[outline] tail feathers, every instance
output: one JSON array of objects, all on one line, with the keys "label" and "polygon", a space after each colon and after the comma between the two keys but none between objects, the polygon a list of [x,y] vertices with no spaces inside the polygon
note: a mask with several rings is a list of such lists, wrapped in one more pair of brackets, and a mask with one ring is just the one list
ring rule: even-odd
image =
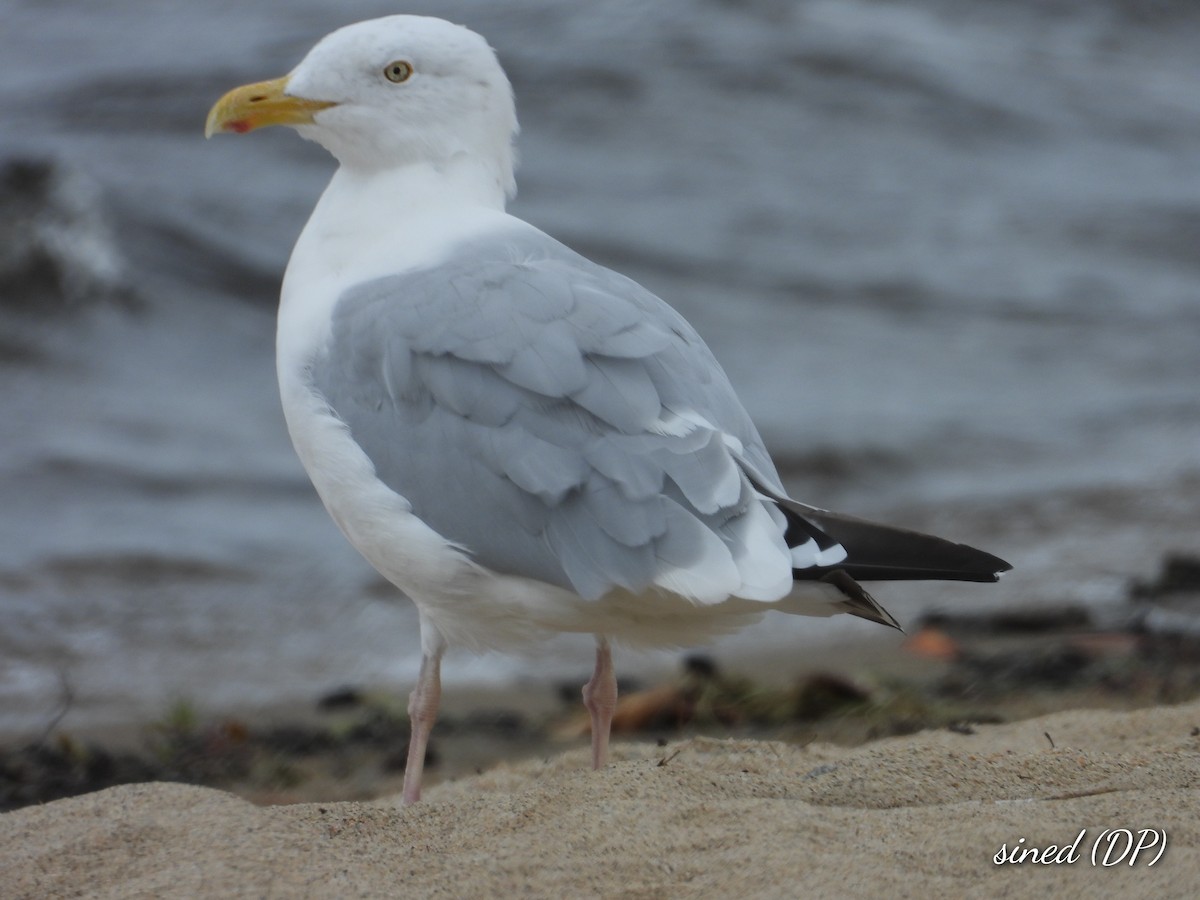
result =
[{"label": "tail feathers", "polygon": [[842,569],[828,572],[820,577],[820,581],[831,584],[846,598],[837,604],[841,611],[860,618],[897,629],[903,633],[903,629],[895,619],[857,582]]}]

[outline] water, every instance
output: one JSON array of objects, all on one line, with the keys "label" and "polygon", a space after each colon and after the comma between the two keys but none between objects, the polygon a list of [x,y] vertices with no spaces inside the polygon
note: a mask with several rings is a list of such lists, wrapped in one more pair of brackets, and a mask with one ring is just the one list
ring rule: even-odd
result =
[{"label": "water", "polygon": [[[541,0],[489,4],[458,1],[406,6],[464,22],[489,37],[514,81],[523,128],[516,213],[657,291],[692,320],[723,362],[801,499],[939,531],[999,553],[1018,565],[1000,586],[882,586],[876,593],[903,620],[930,606],[1078,601],[1111,610],[1131,577],[1148,575],[1164,551],[1200,547],[1200,72],[1195,62],[1200,16],[1187,4],[1106,2],[819,2],[680,0],[578,4]],[[273,297],[292,242],[332,169],[323,151],[282,131],[203,142],[206,108],[229,86],[285,73],[317,38],[343,23],[396,10],[381,2],[205,3],[170,8],[137,0],[102,4],[5,0],[0,3],[0,159],[55,159],[64,174],[65,210],[45,227],[80,296],[60,311],[13,310],[32,292],[7,284],[0,302],[0,730],[37,728],[69,688],[74,725],[155,714],[174,695],[224,707],[302,698],[348,680],[402,684],[415,673],[417,640],[412,609],[392,599],[326,519],[287,443],[275,393],[272,353]],[[446,679],[463,682],[579,676],[590,667],[587,641],[561,640],[533,659],[451,657]],[[776,619],[717,645],[721,657],[795,646],[797,663],[814,641],[871,633],[865,623]],[[617,664],[632,672],[663,659],[628,655]]]}]

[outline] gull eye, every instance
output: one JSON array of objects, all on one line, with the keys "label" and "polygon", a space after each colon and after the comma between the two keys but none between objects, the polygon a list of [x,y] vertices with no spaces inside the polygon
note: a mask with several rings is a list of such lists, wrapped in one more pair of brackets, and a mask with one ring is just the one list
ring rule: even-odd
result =
[{"label": "gull eye", "polygon": [[401,83],[407,80],[413,74],[413,67],[409,62],[402,60],[398,60],[390,63],[384,68],[384,74],[387,79],[394,83]]}]

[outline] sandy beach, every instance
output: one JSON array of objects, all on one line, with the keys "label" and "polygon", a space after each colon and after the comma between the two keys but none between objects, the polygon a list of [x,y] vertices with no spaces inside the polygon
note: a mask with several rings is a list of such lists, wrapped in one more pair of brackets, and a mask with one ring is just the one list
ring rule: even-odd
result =
[{"label": "sandy beach", "polygon": [[[1200,353],[1200,127],[1200,4],[1074,3],[603,3],[415,1],[407,10],[458,19],[487,37],[512,77],[523,130],[517,215],[663,297],[693,324],[725,368],[791,490],[805,502],[958,540],[1000,555],[1016,567],[999,585],[880,584],[876,595],[907,633],[780,616],[693,652],[618,659],[621,697],[611,764],[593,773],[579,689],[591,671],[593,646],[567,638],[529,657],[446,658],[447,689],[418,806],[398,802],[411,730],[405,704],[423,654],[416,613],[339,535],[293,451],[281,411],[274,348],[280,281],[298,230],[331,176],[329,156],[308,142],[204,141],[204,112],[232,84],[291,71],[312,42],[370,5],[291,0],[286,15],[266,4],[61,3],[6,5],[0,164],[0,474],[0,900],[59,898],[936,898],[1200,897]],[[409,210],[369,234],[428,237]]]},{"label": "sandy beach", "polygon": [[[394,801],[258,807],[219,790],[163,783],[124,786],[0,815],[0,865],[8,897],[212,897],[579,896],[632,897],[729,896],[778,897],[1191,896],[1200,878],[1200,703],[1127,712],[1072,711],[960,733],[940,729],[850,748],[697,738],[666,746],[618,743],[613,764],[600,773],[588,772],[582,749],[434,786],[420,805],[404,809]],[[1015,847],[1048,850],[1051,863],[996,864],[995,856]],[[1166,840],[1133,856],[1123,829],[1141,843]]]}]

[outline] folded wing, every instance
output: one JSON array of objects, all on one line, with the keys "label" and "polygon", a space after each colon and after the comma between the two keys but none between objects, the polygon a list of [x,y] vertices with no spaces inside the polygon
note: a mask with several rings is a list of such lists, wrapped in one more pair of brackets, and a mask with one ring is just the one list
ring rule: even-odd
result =
[{"label": "folded wing", "polygon": [[774,601],[790,590],[792,559],[785,543],[783,513],[757,493],[731,447],[771,467],[760,439],[711,353],[684,319],[636,283],[588,261],[532,229],[473,243],[438,266],[362,284],[339,299],[328,346],[310,365],[312,382],[373,462],[379,478],[409,501],[418,517],[494,571],[545,580],[593,600],[617,588],[638,593],[657,587],[709,604],[733,596]]}]

